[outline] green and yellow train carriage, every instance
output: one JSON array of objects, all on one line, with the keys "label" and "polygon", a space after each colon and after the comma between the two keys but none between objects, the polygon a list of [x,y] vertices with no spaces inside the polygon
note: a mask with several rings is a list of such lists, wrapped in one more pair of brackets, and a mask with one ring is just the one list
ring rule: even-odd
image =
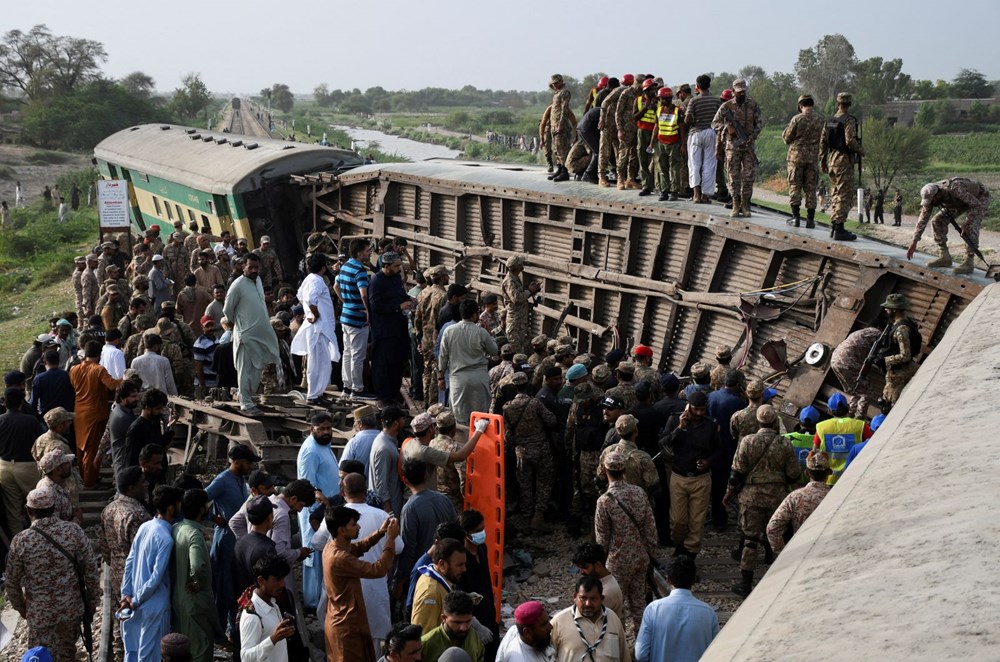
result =
[{"label": "green and yellow train carriage", "polygon": [[289,183],[292,175],[342,171],[361,165],[363,161],[355,152],[328,147],[201,130],[179,126],[151,124],[132,127],[111,135],[96,146],[94,152],[96,164],[103,178],[127,180],[130,185],[131,223],[140,234],[153,225],[159,225],[162,240],[166,241],[178,219],[187,228],[196,223],[200,231],[217,235],[226,230],[256,248],[262,235],[271,235],[273,245],[285,267],[294,267],[302,251],[301,237],[312,228],[311,208],[304,204],[300,187]]}]

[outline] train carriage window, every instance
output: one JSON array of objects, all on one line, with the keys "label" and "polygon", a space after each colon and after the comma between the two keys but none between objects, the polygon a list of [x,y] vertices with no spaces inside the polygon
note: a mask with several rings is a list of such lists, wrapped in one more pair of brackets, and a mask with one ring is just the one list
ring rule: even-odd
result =
[{"label": "train carriage window", "polygon": [[210,225],[208,217],[205,215],[201,215],[202,225],[205,227],[209,227]]},{"label": "train carriage window", "polygon": [[209,212],[214,214],[214,206],[213,201],[209,200],[206,200],[205,204]]},{"label": "train carriage window", "polygon": [[189,221],[191,222],[195,222],[195,215],[192,209],[187,209]]},{"label": "train carriage window", "polygon": [[177,213],[177,219],[183,221],[184,216],[181,208],[179,204],[175,204],[175,208]]},{"label": "train carriage window", "polygon": [[173,216],[171,208],[169,203],[165,202],[164,205],[166,213],[168,220],[173,221]]},{"label": "train carriage window", "polygon": [[159,200],[156,196],[152,196],[157,217],[158,216],[162,216],[162,212]]}]

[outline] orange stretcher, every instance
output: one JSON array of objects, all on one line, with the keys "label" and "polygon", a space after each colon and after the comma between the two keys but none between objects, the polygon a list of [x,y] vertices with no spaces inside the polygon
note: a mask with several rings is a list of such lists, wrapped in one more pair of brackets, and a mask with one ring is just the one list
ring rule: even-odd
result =
[{"label": "orange stretcher", "polygon": [[501,619],[505,517],[505,498],[504,429],[502,416],[477,412],[470,415],[469,428],[471,432],[478,420],[485,419],[491,422],[466,462],[466,478],[464,486],[464,508],[477,510],[484,516],[489,569],[498,623]]}]

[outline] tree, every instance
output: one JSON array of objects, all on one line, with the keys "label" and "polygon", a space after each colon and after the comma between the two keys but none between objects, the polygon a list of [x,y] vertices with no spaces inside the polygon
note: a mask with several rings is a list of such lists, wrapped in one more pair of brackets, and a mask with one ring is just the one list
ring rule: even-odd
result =
[{"label": "tree", "polygon": [[286,113],[290,112],[294,103],[294,97],[287,84],[276,84],[271,87],[270,94],[271,106],[276,108]]},{"label": "tree", "polygon": [[797,112],[797,105],[799,93],[794,74],[777,72],[769,77],[765,76],[755,78],[755,83],[750,89],[750,94],[760,105],[763,119],[765,126],[784,126]]},{"label": "tree", "polygon": [[149,98],[155,87],[154,79],[148,75],[141,71],[136,71],[129,74],[120,81],[121,85],[132,94],[144,98]]},{"label": "tree", "polygon": [[330,107],[333,103],[328,87],[326,83],[322,83],[316,87],[313,92],[315,100],[320,107]]},{"label": "tree", "polygon": [[739,71],[738,77],[744,79],[751,91],[760,82],[767,79],[767,75],[765,71],[762,67],[755,65],[748,65],[741,68]]},{"label": "tree", "polygon": [[994,86],[987,80],[983,74],[976,70],[970,69],[962,69],[951,84],[953,98],[986,98],[991,97],[994,91]]},{"label": "tree", "polygon": [[9,87],[22,91],[24,104],[43,97],[69,94],[81,86],[98,79],[100,73],[99,64],[108,59],[102,43],[90,40],[53,35],[45,25],[36,25],[27,33],[17,30],[7,31],[0,46],[0,87]]},{"label": "tree", "polygon": [[184,118],[195,119],[200,111],[205,110],[207,120],[207,111],[211,97],[206,85],[201,81],[199,73],[189,73],[182,80],[183,86],[175,91],[171,105],[172,111]]},{"label": "tree", "polygon": [[817,106],[822,106],[839,92],[847,88],[852,79],[852,75],[857,61],[854,48],[843,34],[825,35],[813,48],[801,50],[794,69],[801,88],[812,94]]},{"label": "tree", "polygon": [[881,190],[887,190],[897,178],[921,172],[927,166],[930,156],[930,133],[925,129],[918,127],[890,126],[884,119],[863,121],[862,129],[864,153],[863,162],[876,187]]},{"label": "tree", "polygon": [[905,97],[911,87],[911,76],[902,73],[902,59],[896,59],[885,61],[880,57],[873,57],[857,63],[854,69],[854,77],[853,88],[856,102],[867,106],[882,104],[889,101]]}]

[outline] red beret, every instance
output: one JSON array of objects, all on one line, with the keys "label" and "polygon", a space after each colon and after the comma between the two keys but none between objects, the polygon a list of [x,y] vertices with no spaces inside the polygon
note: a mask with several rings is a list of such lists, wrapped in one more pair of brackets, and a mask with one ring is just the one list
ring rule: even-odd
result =
[{"label": "red beret", "polygon": [[645,345],[641,344],[636,347],[634,351],[634,355],[640,357],[653,357],[653,350],[649,347]]},{"label": "red beret", "polygon": [[209,315],[203,315],[199,321],[200,325],[204,326],[209,322],[214,325],[215,321],[213,317]]},{"label": "red beret", "polygon": [[514,614],[516,624],[523,626],[531,626],[536,624],[548,617],[542,604],[537,601],[530,601],[520,604],[516,609]]}]

